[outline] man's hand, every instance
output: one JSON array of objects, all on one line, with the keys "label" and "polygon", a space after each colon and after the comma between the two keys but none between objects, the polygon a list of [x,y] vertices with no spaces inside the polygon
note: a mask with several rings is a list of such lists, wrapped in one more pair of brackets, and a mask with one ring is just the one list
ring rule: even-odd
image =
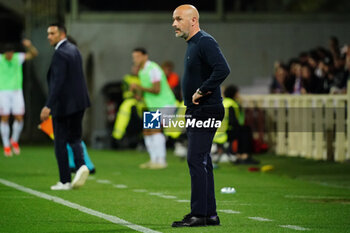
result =
[{"label": "man's hand", "polygon": [[51,109],[45,106],[45,107],[42,108],[40,116],[41,121],[44,121],[48,119],[50,115]]},{"label": "man's hand", "polygon": [[198,105],[199,104],[199,100],[202,96],[203,98],[203,95],[199,94],[197,91],[193,94],[192,99],[193,104],[194,104]]},{"label": "man's hand", "polygon": [[31,41],[27,39],[23,39],[22,42],[23,45],[26,49],[27,50],[25,54],[25,60],[30,60],[37,56],[38,55],[38,51],[33,45]]},{"label": "man's hand", "polygon": [[32,45],[31,41],[27,39],[23,39],[22,42],[23,46],[27,48],[31,47]]},{"label": "man's hand", "polygon": [[141,86],[137,84],[133,83],[131,84],[130,85],[130,89],[129,87],[130,91],[136,91],[141,90]]},{"label": "man's hand", "polygon": [[204,94],[205,93],[202,93],[198,88],[197,91],[193,94],[192,99],[192,103],[198,105],[199,103],[199,99],[206,95],[211,94],[211,92],[210,91]]}]

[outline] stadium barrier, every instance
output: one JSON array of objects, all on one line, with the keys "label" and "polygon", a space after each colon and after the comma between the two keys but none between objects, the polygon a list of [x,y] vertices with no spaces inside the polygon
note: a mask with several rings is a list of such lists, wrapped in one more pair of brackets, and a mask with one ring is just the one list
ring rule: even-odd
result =
[{"label": "stadium barrier", "polygon": [[[349,136],[350,128],[350,119],[349,115],[350,103],[350,91],[346,94],[332,95],[284,95],[280,94],[264,95],[242,95],[243,107],[247,109],[254,109],[263,113],[264,129],[264,139],[268,142],[270,149],[278,155],[293,156],[299,156],[319,160],[325,160],[341,162],[346,160],[350,160],[350,140]],[[349,80],[347,90],[350,90],[350,82]],[[255,132],[260,134],[262,132]]]}]

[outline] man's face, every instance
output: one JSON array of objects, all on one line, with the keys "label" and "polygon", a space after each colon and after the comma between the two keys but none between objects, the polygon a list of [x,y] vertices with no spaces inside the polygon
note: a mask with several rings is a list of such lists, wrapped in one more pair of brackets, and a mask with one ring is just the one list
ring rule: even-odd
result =
[{"label": "man's face", "polygon": [[175,31],[175,35],[176,37],[180,37],[186,39],[189,37],[190,30],[191,26],[191,21],[189,17],[184,13],[186,13],[185,11],[180,9],[176,9],[173,14],[173,22],[172,26],[174,27]]},{"label": "man's face", "polygon": [[164,73],[165,73],[166,76],[169,76],[172,71],[170,67],[168,66],[163,66],[162,68]]},{"label": "man's face", "polygon": [[301,77],[304,79],[309,79],[311,77],[311,73],[309,68],[305,66],[302,66],[301,71]]},{"label": "man's face", "polygon": [[48,37],[47,37],[49,42],[51,46],[55,46],[58,42],[64,38],[64,33],[63,33],[59,31],[57,26],[50,26],[47,31],[48,33]]},{"label": "man's face", "polygon": [[147,55],[142,53],[138,51],[135,51],[132,53],[132,57],[134,65],[138,67],[139,69],[147,60],[148,55],[147,57]]},{"label": "man's face", "polygon": [[12,57],[13,57],[14,51],[6,51],[5,53],[4,51],[5,58],[9,61],[11,61]]}]

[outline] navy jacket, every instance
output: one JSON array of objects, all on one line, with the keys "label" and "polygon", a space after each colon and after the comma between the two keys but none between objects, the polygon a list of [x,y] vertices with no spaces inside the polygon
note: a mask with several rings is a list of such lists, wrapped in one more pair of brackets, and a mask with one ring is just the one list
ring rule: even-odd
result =
[{"label": "navy jacket", "polygon": [[201,30],[194,35],[191,39],[187,41],[188,45],[185,57],[184,66],[184,74],[182,80],[182,87],[184,102],[187,107],[195,106],[192,102],[192,96],[198,88],[204,93],[211,92],[211,93],[199,99],[199,105],[213,105],[222,103],[221,91],[220,90],[220,85],[230,73],[230,68],[223,54],[220,49],[218,44],[212,36]]},{"label": "navy jacket", "polygon": [[50,108],[53,117],[60,117],[69,115],[84,110],[90,106],[90,102],[86,83],[83,72],[81,55],[76,46],[65,40],[55,51],[47,76],[47,78],[49,89],[49,95],[46,106]]}]

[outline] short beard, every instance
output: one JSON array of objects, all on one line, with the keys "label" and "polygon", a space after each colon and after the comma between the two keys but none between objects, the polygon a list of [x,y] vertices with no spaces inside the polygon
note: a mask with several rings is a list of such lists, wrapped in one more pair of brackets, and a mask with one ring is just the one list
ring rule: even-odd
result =
[{"label": "short beard", "polygon": [[175,36],[179,38],[184,38],[186,41],[189,35],[189,33],[184,33],[186,32],[181,31],[181,33],[175,33]]}]

